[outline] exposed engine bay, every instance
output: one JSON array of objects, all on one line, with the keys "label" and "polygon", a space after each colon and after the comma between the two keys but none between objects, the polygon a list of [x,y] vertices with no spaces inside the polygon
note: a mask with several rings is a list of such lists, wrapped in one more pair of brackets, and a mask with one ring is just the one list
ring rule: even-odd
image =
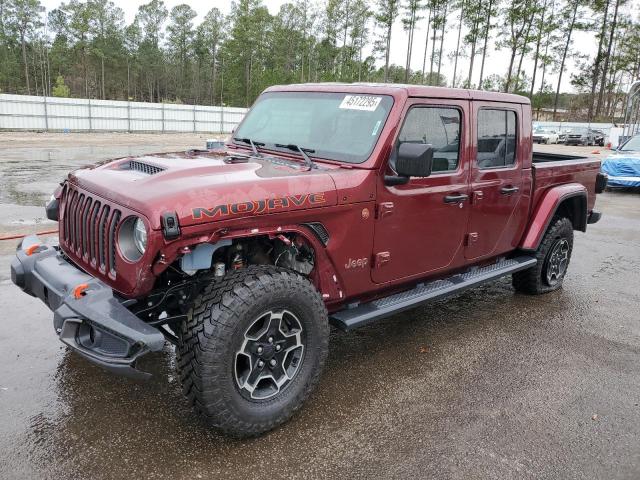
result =
[{"label": "exposed engine bay", "polygon": [[272,238],[264,237],[254,237],[246,239],[230,240],[223,240],[214,245],[208,244],[198,245],[194,250],[187,253],[180,259],[180,269],[188,275],[193,275],[204,270],[213,272],[216,277],[223,276],[227,271],[240,269],[248,265],[272,265],[293,270],[306,276],[312,271],[314,264],[314,257],[312,249],[308,246],[302,237],[294,234],[280,234]]},{"label": "exposed engine bay", "polygon": [[158,279],[155,290],[145,299],[138,301],[129,308],[146,322],[161,328],[169,341],[175,342],[175,336],[161,326],[166,325],[171,326],[185,320],[189,306],[206,285],[223,279],[227,272],[245,268],[250,265],[271,265],[291,270],[305,276],[310,275],[315,265],[315,255],[313,249],[302,236],[294,233],[283,233],[272,237],[268,236],[221,240],[215,244],[200,244],[186,249],[182,256],[167,269]]}]

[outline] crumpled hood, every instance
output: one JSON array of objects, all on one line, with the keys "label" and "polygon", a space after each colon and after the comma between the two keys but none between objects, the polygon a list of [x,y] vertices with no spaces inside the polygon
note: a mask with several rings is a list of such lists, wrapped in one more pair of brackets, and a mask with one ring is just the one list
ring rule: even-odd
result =
[{"label": "crumpled hood", "polygon": [[160,229],[160,215],[165,212],[177,212],[181,227],[224,219],[333,205],[337,204],[336,187],[329,173],[332,167],[324,165],[310,171],[296,161],[273,157],[274,161],[253,158],[247,163],[229,163],[224,161],[229,152],[213,151],[209,152],[162,154],[123,158],[73,172],[69,177],[71,182],[99,196],[136,211],[147,217],[153,229]]}]

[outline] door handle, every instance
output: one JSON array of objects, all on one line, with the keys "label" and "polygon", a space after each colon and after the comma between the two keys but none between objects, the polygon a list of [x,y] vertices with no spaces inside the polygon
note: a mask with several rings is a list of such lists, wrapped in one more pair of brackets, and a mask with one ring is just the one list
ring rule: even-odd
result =
[{"label": "door handle", "polygon": [[454,194],[448,195],[444,197],[444,203],[450,204],[454,204],[461,203],[465,201],[470,197],[466,194],[462,194],[456,193]]},{"label": "door handle", "polygon": [[501,194],[504,195],[510,195],[519,191],[519,188],[514,186],[509,186],[507,187],[503,187],[500,191]]}]

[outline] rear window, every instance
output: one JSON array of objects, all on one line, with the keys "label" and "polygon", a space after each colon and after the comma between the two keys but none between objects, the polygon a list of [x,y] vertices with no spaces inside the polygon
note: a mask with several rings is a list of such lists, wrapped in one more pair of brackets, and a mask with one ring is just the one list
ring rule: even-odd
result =
[{"label": "rear window", "polygon": [[478,113],[477,121],[478,125],[477,156],[478,167],[482,169],[497,168],[513,165],[516,159],[515,155],[517,142],[516,133],[516,112],[509,110],[487,109],[481,109]]}]

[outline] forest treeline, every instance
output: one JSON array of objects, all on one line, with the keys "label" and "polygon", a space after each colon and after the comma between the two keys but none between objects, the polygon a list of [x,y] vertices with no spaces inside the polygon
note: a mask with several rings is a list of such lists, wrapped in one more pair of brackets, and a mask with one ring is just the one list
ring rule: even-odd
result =
[{"label": "forest treeline", "polygon": [[[612,120],[623,103],[625,86],[640,73],[640,22],[622,0],[329,0],[317,5],[308,0],[292,0],[272,15],[262,0],[234,0],[228,15],[213,7],[198,24],[194,8],[182,3],[169,10],[162,0],[152,0],[140,7],[132,23],[126,24],[123,10],[110,0],[71,0],[46,13],[39,0],[0,0],[0,92],[144,101],[248,106],[266,86],[293,82],[354,81],[395,82],[500,90],[528,95],[536,107],[569,108],[590,120]],[[487,75],[488,66],[497,55],[508,59],[508,68],[501,74]],[[391,44],[407,53],[404,65],[389,64]],[[579,31],[592,34],[598,49],[575,42]],[[568,76],[578,95],[561,94],[560,87]],[[393,38],[395,25],[401,25],[407,35],[401,40]],[[566,68],[571,58],[577,62],[578,70],[569,73]],[[448,79],[443,71],[453,72]]]}]

